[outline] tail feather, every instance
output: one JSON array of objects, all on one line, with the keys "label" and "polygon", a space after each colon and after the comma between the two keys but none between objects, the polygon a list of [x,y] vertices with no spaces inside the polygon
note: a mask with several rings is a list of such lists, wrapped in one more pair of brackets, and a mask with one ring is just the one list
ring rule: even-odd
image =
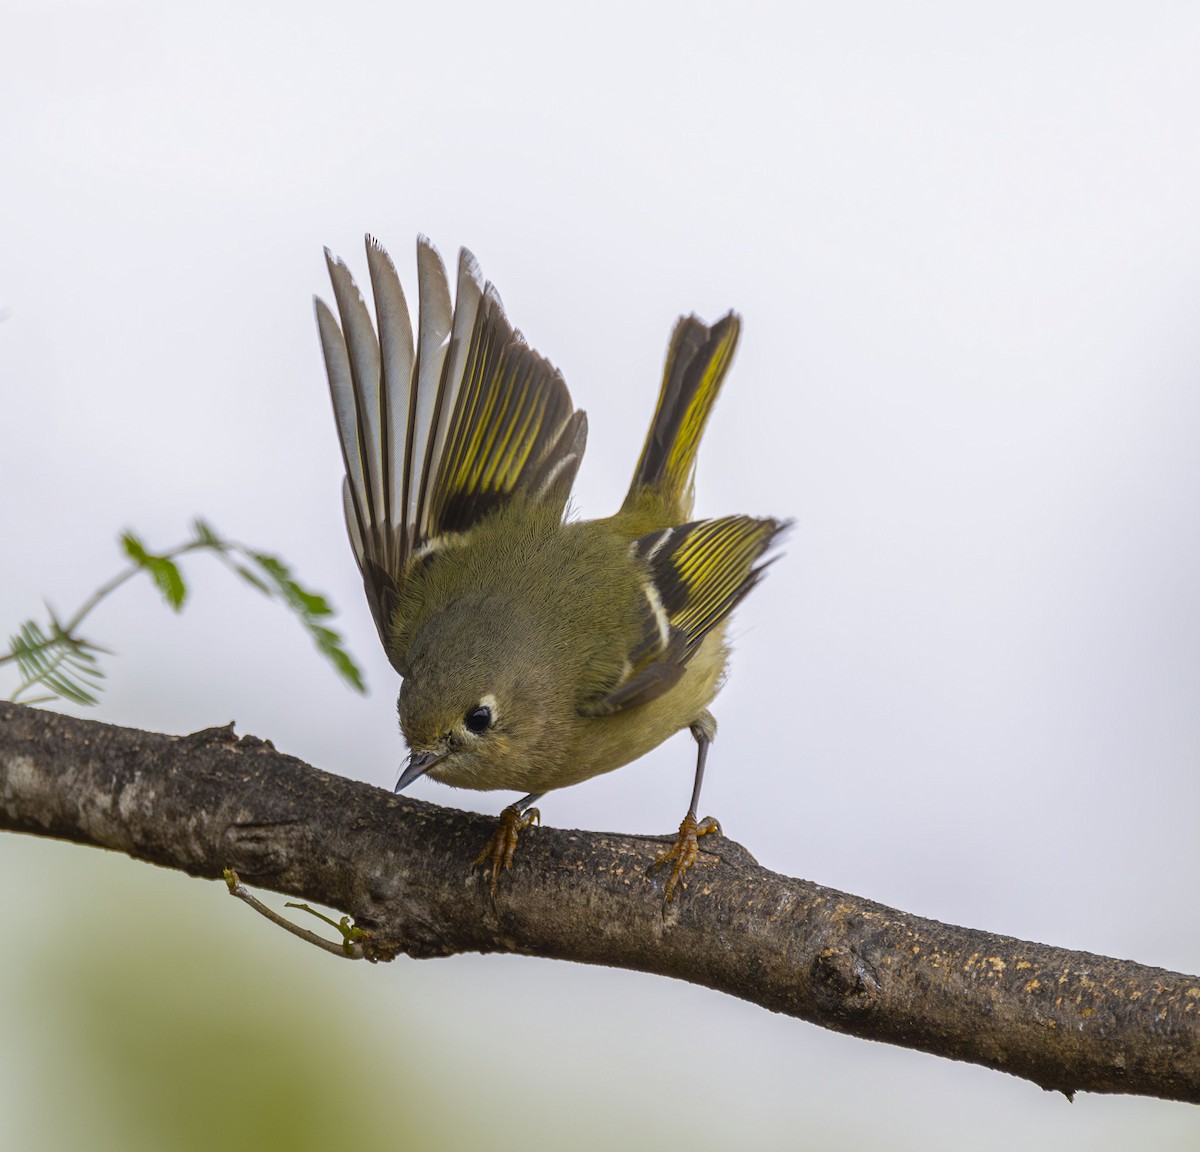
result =
[{"label": "tail feather", "polygon": [[732,311],[710,327],[693,315],[679,318],[670,341],[658,403],[622,512],[641,510],[649,502],[662,509],[668,521],[686,520],[691,514],[694,472],[700,440],[734,353],[740,332],[740,317]]}]

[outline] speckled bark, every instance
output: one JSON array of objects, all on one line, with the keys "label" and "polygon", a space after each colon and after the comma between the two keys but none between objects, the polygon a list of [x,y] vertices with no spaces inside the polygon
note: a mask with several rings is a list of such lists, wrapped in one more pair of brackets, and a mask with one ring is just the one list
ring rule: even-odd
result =
[{"label": "speckled bark", "polygon": [[495,824],[492,819],[425,804],[319,771],[250,736],[238,739],[226,728],[182,738],[136,731],[0,703],[0,828],[111,848],[157,864],[215,880],[232,867],[245,883],[340,908],[370,932],[370,959],[500,950],[630,968],[689,980],[839,1031],[990,1066],[1060,1091],[1127,1092],[1200,1103],[1200,978],[942,924],[765,870],[730,840],[707,836],[687,890],[663,915],[663,875],[646,869],[663,842],[645,838],[534,828],[523,834],[514,869],[503,877],[495,901],[470,865]]}]

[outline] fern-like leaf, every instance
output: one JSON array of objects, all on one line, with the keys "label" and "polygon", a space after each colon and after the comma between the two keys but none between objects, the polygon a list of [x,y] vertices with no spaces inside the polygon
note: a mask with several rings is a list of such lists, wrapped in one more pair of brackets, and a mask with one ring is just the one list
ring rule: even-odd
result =
[{"label": "fern-like leaf", "polygon": [[[42,685],[59,697],[87,706],[96,705],[104,674],[96,658],[101,649],[78,637],[69,635],[55,619],[48,634],[32,619],[21,624],[18,634],[10,639],[10,651],[15,659],[22,681],[13,697],[14,702],[36,685]],[[39,697],[38,702],[54,697]]]}]

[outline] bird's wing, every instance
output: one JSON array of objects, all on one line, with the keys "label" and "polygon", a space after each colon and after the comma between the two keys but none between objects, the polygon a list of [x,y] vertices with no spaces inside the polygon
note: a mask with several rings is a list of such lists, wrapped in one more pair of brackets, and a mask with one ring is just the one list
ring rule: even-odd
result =
[{"label": "bird's wing", "polygon": [[630,654],[625,673],[619,683],[600,698],[583,702],[580,711],[589,716],[605,715],[655,699],[671,688],[684,675],[687,665],[708,633],[722,623],[758,582],[771,561],[759,562],[786,524],[772,519],[732,516],[669,527],[638,538],[631,544],[630,557],[642,567],[643,632],[639,643]]},{"label": "bird's wing", "polygon": [[561,373],[529,346],[508,321],[496,289],[483,282],[475,258],[465,249],[460,253],[456,302],[452,305],[446,268],[432,243],[420,236],[417,246],[419,312],[415,344],[406,299],[393,264],[381,244],[367,236],[367,254],[377,328],[345,263],[326,251],[338,316],[320,298],[314,302],[346,472],[344,499],[347,527],[375,622],[385,649],[406,576],[413,564],[451,538],[459,539],[484,517],[517,496],[564,509],[586,444],[586,418],[573,405]]}]

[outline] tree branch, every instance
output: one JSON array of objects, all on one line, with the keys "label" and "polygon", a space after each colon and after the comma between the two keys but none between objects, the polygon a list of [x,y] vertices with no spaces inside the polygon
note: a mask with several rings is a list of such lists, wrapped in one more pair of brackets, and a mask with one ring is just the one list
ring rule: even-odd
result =
[{"label": "tree branch", "polygon": [[367,958],[430,957],[465,951],[519,953],[622,967],[677,977],[846,1033],[985,1065],[1060,1091],[1125,1092],[1200,1103],[1200,979],[1137,964],[937,923],[761,868],[741,846],[716,835],[705,838],[687,890],[664,910],[662,870],[646,872],[661,844],[651,838],[539,828],[524,832],[513,870],[503,876],[495,900],[471,863],[492,830],[493,820],[408,799],[317,770],[253,737],[236,738],[231,727],[180,737],[137,731],[0,703],[0,828],[104,847],[196,876],[218,879],[231,867],[248,883],[338,908],[371,934],[363,943]]}]

